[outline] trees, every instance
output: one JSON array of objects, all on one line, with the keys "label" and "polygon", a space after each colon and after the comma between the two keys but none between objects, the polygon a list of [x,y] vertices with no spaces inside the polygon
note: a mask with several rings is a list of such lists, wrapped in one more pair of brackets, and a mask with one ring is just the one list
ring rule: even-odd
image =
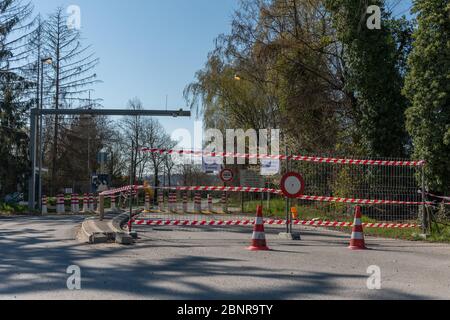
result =
[{"label": "trees", "polygon": [[[53,69],[48,75],[50,83],[50,87],[51,105],[56,109],[73,107],[86,107],[88,101],[91,108],[93,106],[91,99],[86,97],[93,85],[99,82],[96,75],[93,70],[99,61],[93,53],[89,53],[90,47],[84,47],[81,43],[81,34],[79,30],[71,28],[67,25],[67,17],[64,13],[62,8],[58,8],[49,18],[45,28],[47,36],[46,43],[46,49],[53,61]],[[58,147],[60,137],[59,132],[61,124],[59,116],[55,116],[53,126],[52,167],[52,180],[55,180],[58,168],[57,162],[60,155]]]},{"label": "trees", "polygon": [[418,27],[414,34],[414,41],[413,50],[408,60],[409,72],[407,76],[404,92],[412,103],[406,113],[408,130],[412,137],[414,145],[414,157],[427,160],[426,175],[431,190],[447,195],[450,191],[450,76],[450,4],[445,0],[416,0],[413,11],[418,14]]},{"label": "trees", "polygon": [[[142,139],[141,135],[143,131],[143,120],[141,116],[134,117],[124,117],[120,122],[120,126],[124,136],[124,141],[127,149],[132,154],[126,158],[130,161],[132,167],[130,172],[132,177],[136,178],[138,171],[138,166],[142,163],[142,158],[141,153],[137,150],[142,144]],[[142,110],[143,108],[142,102],[138,98],[134,98],[128,101],[128,109],[133,110]]]},{"label": "trees", "polygon": [[85,192],[89,192],[91,183],[90,181],[91,173],[98,172],[99,166],[97,156],[102,149],[106,148],[109,143],[110,137],[114,135],[109,128],[104,117],[94,117],[87,115],[83,115],[70,120],[67,126],[61,127],[61,136],[60,140],[61,154],[59,161],[64,164],[61,168],[58,176],[60,179],[49,182],[49,185],[55,185],[60,187],[67,186],[75,186],[76,188]]},{"label": "trees", "polygon": [[[149,148],[162,149],[173,149],[177,143],[171,140],[171,137],[166,133],[164,129],[161,125],[156,119],[148,118],[144,120],[143,126],[142,137],[142,142],[141,146],[145,146]],[[164,155],[157,153],[148,153],[141,156],[146,159],[146,163],[149,163],[152,169],[154,177],[154,185],[157,189],[160,185],[159,176],[163,167],[164,166],[169,165],[170,171],[173,167],[173,164],[168,160],[166,155]]]},{"label": "trees", "polygon": [[33,102],[29,94],[34,87],[33,81],[26,78],[26,73],[28,66],[27,60],[29,53],[26,44],[27,34],[33,23],[31,19],[32,8],[29,3],[18,0],[5,0],[0,2],[0,196],[25,188],[27,176],[29,171],[28,150],[28,136],[26,127],[27,121],[26,115]]},{"label": "trees", "polygon": [[[170,137],[158,121],[154,119],[137,116],[135,117],[126,117],[121,120],[119,125],[123,134],[123,138],[125,146],[125,156],[130,162],[132,167],[131,174],[141,182],[145,175],[150,173],[148,169],[152,167],[154,176],[154,187],[160,187],[159,175],[162,167],[165,163],[165,156],[158,153],[144,153],[140,152],[139,148],[145,147],[161,149],[170,149],[175,147],[176,143],[172,141]],[[143,105],[139,98],[133,98],[128,103],[128,108],[132,110],[139,110],[143,109]]]},{"label": "trees", "polygon": [[[342,46],[343,54],[342,58],[344,69],[344,92],[350,96],[352,115],[354,121],[353,138],[360,152],[370,157],[398,157],[405,156],[408,139],[405,128],[404,113],[406,106],[406,101],[401,93],[403,80],[398,61],[399,53],[403,48],[397,47],[394,36],[392,19],[386,11],[384,1],[379,0],[350,2],[339,0],[328,0],[327,5],[332,14],[337,37]],[[369,16],[366,11],[369,4],[380,6],[383,13],[383,24],[381,29],[370,30],[366,25],[366,21]]]},{"label": "trees", "polygon": [[[196,81],[186,88],[185,96],[193,108],[202,103],[201,110],[207,126],[227,125],[239,128],[281,128],[287,145],[299,152],[320,153],[336,151],[375,157],[398,157],[407,155],[409,140],[405,128],[404,112],[406,108],[406,100],[401,93],[405,71],[405,58],[410,48],[412,25],[404,19],[393,19],[385,9],[382,30],[369,30],[366,26],[368,4],[377,4],[384,10],[384,1],[302,0],[244,0],[233,18],[231,34],[218,36],[215,50],[209,54],[206,66],[196,74]],[[234,80],[234,74],[238,74],[239,81]]]},{"label": "trees", "polygon": [[[342,100],[343,77],[339,54],[340,47],[333,39],[333,32],[329,15],[320,0],[310,1],[285,0],[267,1],[245,0],[234,16],[231,34],[219,36],[215,50],[209,56],[205,68],[197,73],[195,82],[186,88],[185,95],[193,108],[198,102],[202,103],[205,123],[210,126],[216,126],[225,123],[228,127],[261,129],[274,128],[281,128],[284,134],[284,140],[291,148],[304,152],[327,152],[335,147],[339,129],[347,123],[346,102]],[[240,82],[234,79],[236,73]]]}]

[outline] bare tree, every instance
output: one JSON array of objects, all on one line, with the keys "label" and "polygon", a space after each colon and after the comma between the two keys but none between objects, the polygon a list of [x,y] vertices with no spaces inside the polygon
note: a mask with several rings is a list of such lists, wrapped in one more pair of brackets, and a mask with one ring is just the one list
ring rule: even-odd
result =
[{"label": "bare tree", "polygon": [[[97,76],[93,71],[99,62],[99,59],[95,58],[94,53],[89,53],[90,46],[84,47],[81,43],[81,35],[80,31],[67,25],[67,17],[62,8],[58,8],[49,18],[45,28],[47,36],[46,43],[48,52],[53,60],[53,68],[49,76],[51,84],[51,95],[54,108],[58,109],[64,106],[78,105],[80,107],[92,106],[91,100],[86,97],[94,84],[98,83]],[[57,173],[58,144],[60,124],[59,117],[55,115],[52,157],[52,178],[54,179]]]},{"label": "bare tree", "polygon": [[[141,134],[143,130],[143,120],[141,116],[135,116],[133,117],[125,117],[118,123],[123,133],[124,140],[126,147],[124,151],[129,156],[126,156],[129,160],[131,164],[131,175],[135,181],[138,171],[138,166],[142,160],[139,150],[141,139]],[[134,98],[128,101],[128,109],[133,110],[143,110],[143,105],[139,98]]]},{"label": "bare tree", "polygon": [[[158,149],[165,149],[169,148],[174,145],[170,137],[158,121],[153,119],[146,119],[145,129],[143,133],[143,142],[146,147]],[[156,189],[160,186],[159,175],[162,168],[165,164],[166,156],[158,153],[149,153],[145,155],[149,160],[153,170],[154,176],[154,185]]]}]

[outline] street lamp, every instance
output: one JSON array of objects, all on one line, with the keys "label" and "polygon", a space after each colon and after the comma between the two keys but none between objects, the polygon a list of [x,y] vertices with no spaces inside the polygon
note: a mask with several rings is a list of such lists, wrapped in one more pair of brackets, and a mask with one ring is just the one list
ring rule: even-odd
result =
[{"label": "street lamp", "polygon": [[[43,122],[42,115],[40,115],[39,120],[39,175],[38,198],[39,208],[42,214],[42,176],[43,156],[43,130],[42,125],[43,127]],[[44,75],[44,65],[50,65],[54,62],[51,57],[41,59],[41,63],[40,90],[41,90],[40,95],[40,102],[39,107],[42,111],[43,107],[43,98],[44,92],[43,88],[44,80],[43,81]]]}]

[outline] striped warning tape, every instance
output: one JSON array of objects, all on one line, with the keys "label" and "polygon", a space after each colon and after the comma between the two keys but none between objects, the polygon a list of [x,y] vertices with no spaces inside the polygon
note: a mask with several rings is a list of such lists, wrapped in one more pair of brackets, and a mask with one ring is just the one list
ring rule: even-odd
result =
[{"label": "striped warning tape", "polygon": [[[400,205],[414,205],[433,204],[430,202],[416,202],[408,201],[386,200],[357,199],[349,198],[332,197],[320,196],[311,196],[305,195],[297,198],[301,200],[323,202],[346,203],[350,204],[373,205],[389,204]],[[167,187],[162,189],[177,191],[190,191],[231,192],[258,193],[270,193],[278,195],[283,195],[283,192],[281,190],[265,188],[237,187],[228,187],[206,186],[194,186],[190,187]]]},{"label": "striped warning tape", "polygon": [[[141,226],[219,226],[251,226],[255,224],[255,220],[170,220],[154,219],[156,220],[148,219],[137,219],[132,221],[134,225]],[[292,221],[293,225],[309,226],[314,227],[331,227],[335,228],[346,227],[353,227],[354,223],[350,222],[322,221],[310,220],[308,221],[304,220],[296,220]],[[363,226],[367,228],[399,229],[414,228],[420,227],[416,224],[404,224],[382,223],[364,223]],[[264,220],[264,225],[285,225],[291,222],[286,220]]]},{"label": "striped warning tape", "polygon": [[106,191],[99,194],[105,196],[114,195],[118,193],[128,192],[131,190],[133,190],[133,192],[137,192],[136,191],[144,188],[143,186],[139,186],[136,185],[132,186],[126,186],[119,188]]},{"label": "striped warning tape", "polygon": [[[433,205],[433,202],[419,202],[409,201],[387,200],[360,199],[335,197],[319,196],[311,196],[305,195],[297,198],[301,200],[322,202],[345,203],[349,204],[372,205],[386,205],[390,204],[395,205]],[[164,187],[159,189],[178,191],[198,191],[221,192],[233,192],[256,193],[270,193],[283,196],[283,192],[281,190],[265,188],[237,187],[202,186],[191,186],[189,187]],[[143,186],[127,186],[122,188],[112,190],[104,192],[100,195],[106,196],[128,191],[131,189],[136,190],[140,190],[144,188]]]},{"label": "striped warning tape", "polygon": [[174,155],[172,154],[183,155],[189,155],[199,157],[210,157],[233,158],[258,159],[285,160],[301,161],[305,162],[322,163],[349,165],[366,165],[381,166],[404,167],[421,167],[425,165],[426,161],[397,161],[375,160],[342,159],[336,158],[317,157],[305,156],[270,155],[264,154],[259,155],[253,154],[231,153],[221,152],[217,153],[213,152],[211,153],[202,151],[184,150],[154,149],[156,148],[140,148],[141,152],[165,154]]}]

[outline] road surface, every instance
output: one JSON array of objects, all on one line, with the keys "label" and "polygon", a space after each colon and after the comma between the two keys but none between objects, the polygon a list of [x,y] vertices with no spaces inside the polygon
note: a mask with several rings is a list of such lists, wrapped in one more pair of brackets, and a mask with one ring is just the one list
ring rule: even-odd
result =
[{"label": "road surface", "polygon": [[[269,252],[250,252],[245,249],[250,243],[252,228],[220,229],[152,229],[145,227],[138,227],[141,238],[137,244],[131,247],[108,244],[91,246],[79,243],[73,239],[83,217],[18,218],[0,218],[0,299],[346,299],[450,299],[450,245],[418,243],[368,238],[367,244],[373,250],[358,252],[347,250],[348,236],[337,232],[314,229],[302,229],[302,242],[293,242],[277,239],[277,230],[269,230],[267,235],[269,246],[274,250]],[[81,271],[81,290],[68,291],[66,282],[70,274],[66,273],[67,268],[73,265],[79,266]],[[368,276],[367,270],[373,264],[381,269],[381,290],[368,290],[367,285]]]}]

